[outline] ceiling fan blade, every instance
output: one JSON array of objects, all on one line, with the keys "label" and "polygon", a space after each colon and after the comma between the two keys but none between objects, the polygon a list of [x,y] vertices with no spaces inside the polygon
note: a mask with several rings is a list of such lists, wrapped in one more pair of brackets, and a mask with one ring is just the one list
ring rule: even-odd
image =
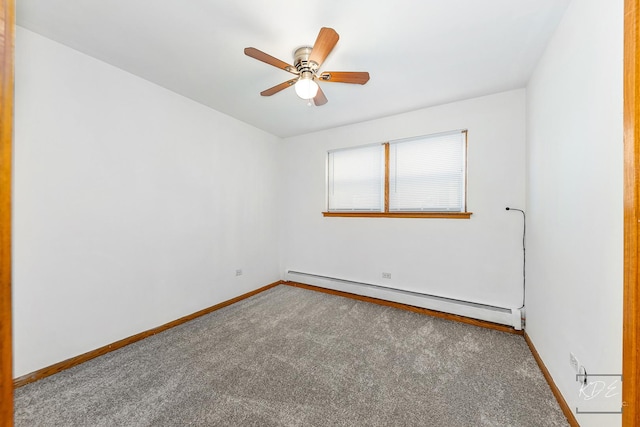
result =
[{"label": "ceiling fan blade", "polygon": [[369,78],[369,72],[329,72],[323,72],[319,77],[320,80],[330,82],[350,83],[357,84],[364,84],[368,82]]},{"label": "ceiling fan blade", "polygon": [[253,47],[249,47],[244,49],[245,56],[246,55],[263,62],[276,67],[294,74],[298,74],[297,70],[291,65],[274,57],[263,52]]},{"label": "ceiling fan blade", "polygon": [[313,99],[314,103],[316,106],[320,106],[326,104],[328,101],[324,93],[320,87],[318,87],[318,91],[316,95]]},{"label": "ceiling fan blade", "polygon": [[336,31],[331,28],[322,27],[319,33],[308,60],[315,62],[320,66],[338,42],[339,36]]},{"label": "ceiling fan blade", "polygon": [[299,79],[292,79],[265,90],[260,93],[263,96],[270,96],[283,90],[295,84],[295,82]]}]

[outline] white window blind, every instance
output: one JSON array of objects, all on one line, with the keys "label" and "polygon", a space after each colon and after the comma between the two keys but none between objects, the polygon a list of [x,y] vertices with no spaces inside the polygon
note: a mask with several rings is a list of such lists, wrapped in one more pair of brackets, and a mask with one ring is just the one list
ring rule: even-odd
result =
[{"label": "white window blind", "polygon": [[378,144],[350,149],[331,151],[328,156],[328,211],[382,211],[384,204],[384,149],[383,145]]},{"label": "white window blind", "polygon": [[389,211],[461,212],[465,212],[465,192],[466,132],[457,131],[449,133],[433,135],[391,142],[389,156]]}]

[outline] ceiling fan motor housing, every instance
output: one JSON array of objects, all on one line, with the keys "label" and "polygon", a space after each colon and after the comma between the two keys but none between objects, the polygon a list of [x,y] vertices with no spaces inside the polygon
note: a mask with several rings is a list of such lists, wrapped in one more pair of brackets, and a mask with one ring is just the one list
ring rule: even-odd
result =
[{"label": "ceiling fan motor housing", "polygon": [[299,73],[300,73],[301,77],[306,78],[313,76],[319,67],[317,63],[313,61],[309,61],[309,57],[313,48],[308,46],[304,46],[295,50],[294,55],[294,65]]}]

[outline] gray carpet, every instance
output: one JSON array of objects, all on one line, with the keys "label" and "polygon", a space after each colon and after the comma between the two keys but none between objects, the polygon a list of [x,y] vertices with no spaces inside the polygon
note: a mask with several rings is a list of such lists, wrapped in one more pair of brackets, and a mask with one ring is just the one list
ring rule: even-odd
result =
[{"label": "gray carpet", "polygon": [[568,425],[522,337],[405,311],[303,289],[281,285],[253,297],[42,380],[15,390],[15,426],[439,426],[564,426]]}]

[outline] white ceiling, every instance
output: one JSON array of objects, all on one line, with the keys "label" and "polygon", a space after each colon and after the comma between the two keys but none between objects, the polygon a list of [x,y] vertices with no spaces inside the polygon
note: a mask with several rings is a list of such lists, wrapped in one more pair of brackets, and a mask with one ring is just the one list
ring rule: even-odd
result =
[{"label": "white ceiling", "polygon": [[[17,5],[17,24],[22,26],[278,136],[285,137],[372,119],[463,99],[524,87],[570,0],[402,0],[369,2],[353,0],[296,1],[290,0],[18,0]],[[322,66],[321,71],[368,71],[372,77],[365,86],[339,83],[321,83],[329,102],[321,107],[309,106],[290,88],[270,97],[260,97],[261,91],[292,78],[290,74],[244,55],[243,48],[253,46],[290,64],[295,47],[313,44],[321,26],[333,27],[341,37],[338,44]]]}]

